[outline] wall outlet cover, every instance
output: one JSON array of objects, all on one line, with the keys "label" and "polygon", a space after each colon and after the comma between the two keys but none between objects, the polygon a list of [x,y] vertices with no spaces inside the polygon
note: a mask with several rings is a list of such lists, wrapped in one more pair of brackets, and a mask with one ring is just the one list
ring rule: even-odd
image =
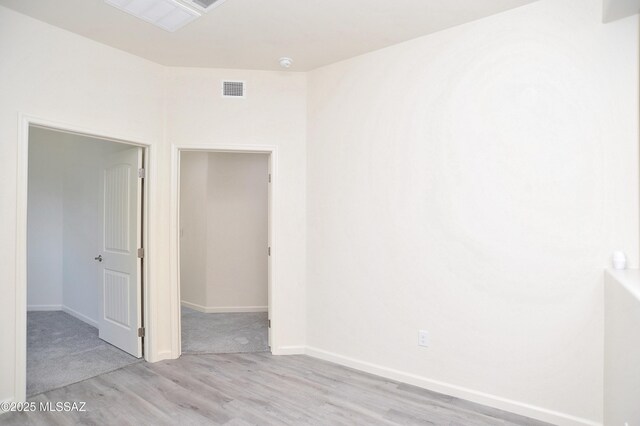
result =
[{"label": "wall outlet cover", "polygon": [[420,330],[419,333],[418,340],[418,344],[419,346],[428,347],[429,345],[429,335],[428,331],[424,330]]}]

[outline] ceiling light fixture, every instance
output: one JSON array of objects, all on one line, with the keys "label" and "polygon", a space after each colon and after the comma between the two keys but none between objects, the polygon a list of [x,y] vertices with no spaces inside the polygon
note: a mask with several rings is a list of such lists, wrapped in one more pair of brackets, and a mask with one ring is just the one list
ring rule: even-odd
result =
[{"label": "ceiling light fixture", "polygon": [[172,33],[202,15],[200,13],[174,0],[105,0],[106,3],[132,15],[144,20]]},{"label": "ceiling light fixture", "polygon": [[287,69],[291,67],[293,63],[293,61],[291,58],[287,57],[282,57],[279,59],[279,63],[281,67]]}]

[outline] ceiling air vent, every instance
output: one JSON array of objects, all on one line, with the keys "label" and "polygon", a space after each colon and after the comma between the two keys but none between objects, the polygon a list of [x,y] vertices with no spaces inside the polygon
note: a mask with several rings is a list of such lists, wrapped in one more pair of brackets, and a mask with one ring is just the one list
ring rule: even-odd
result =
[{"label": "ceiling air vent", "polygon": [[220,5],[227,0],[183,0],[187,3],[194,6],[198,9],[207,12]]},{"label": "ceiling air vent", "polygon": [[245,98],[245,83],[241,81],[222,81],[222,97]]},{"label": "ceiling air vent", "polygon": [[106,3],[134,16],[144,20],[165,30],[171,32],[175,31],[197,18],[202,14],[174,0],[105,0]]}]

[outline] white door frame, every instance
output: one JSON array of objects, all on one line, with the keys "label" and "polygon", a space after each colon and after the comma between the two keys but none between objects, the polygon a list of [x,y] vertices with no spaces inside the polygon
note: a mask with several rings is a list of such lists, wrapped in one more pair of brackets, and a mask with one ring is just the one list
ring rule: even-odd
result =
[{"label": "white door frame", "polygon": [[268,243],[271,249],[270,264],[268,280],[268,314],[271,322],[270,337],[271,352],[277,355],[279,346],[278,321],[280,317],[278,309],[279,305],[274,302],[278,293],[278,283],[275,279],[276,262],[278,250],[276,238],[278,234],[276,220],[277,196],[279,188],[277,174],[277,147],[268,145],[224,145],[214,144],[180,145],[172,144],[172,178],[171,201],[171,262],[172,276],[171,283],[172,291],[170,295],[171,302],[172,352],[173,358],[177,358],[182,354],[181,345],[181,307],[180,284],[180,158],[180,152],[246,153],[269,154],[269,168],[271,175],[270,199],[268,205]]},{"label": "white door frame", "polygon": [[[77,125],[53,121],[24,114],[19,114],[18,121],[18,139],[16,205],[16,266],[15,289],[15,333],[14,400],[18,402],[26,401],[26,388],[27,296],[27,231],[29,144],[29,126],[41,127],[51,130],[76,134],[144,148],[144,164],[146,169],[152,164],[150,160],[151,144],[134,141],[127,137],[114,137],[101,130],[90,129]],[[149,297],[149,257],[145,256],[143,264],[142,288],[143,292],[142,300],[143,320],[145,331],[143,356],[148,362],[151,355],[150,344],[152,333]],[[143,205],[143,245],[145,251],[149,250],[149,216],[150,186],[154,186],[147,177],[144,188]]]}]

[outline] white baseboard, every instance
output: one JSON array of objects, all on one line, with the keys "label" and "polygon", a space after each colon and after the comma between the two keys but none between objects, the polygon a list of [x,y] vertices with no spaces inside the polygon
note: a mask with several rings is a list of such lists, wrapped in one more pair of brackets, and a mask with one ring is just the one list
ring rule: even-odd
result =
[{"label": "white baseboard", "polygon": [[58,311],[62,310],[62,305],[28,305],[27,307],[27,311]]},{"label": "white baseboard", "polygon": [[301,355],[306,354],[306,350],[305,346],[281,346],[270,349],[273,355]]},{"label": "white baseboard", "polygon": [[268,306],[252,306],[230,307],[207,307],[189,302],[181,301],[181,305],[188,308],[201,312],[206,313],[241,313],[264,312],[268,312]]},{"label": "white baseboard", "polygon": [[98,322],[72,309],[64,305],[63,305],[61,310],[66,313],[92,326],[96,328],[98,328],[99,327]]},{"label": "white baseboard", "polygon": [[452,396],[488,406],[535,419],[555,424],[561,426],[603,426],[600,423],[563,413],[481,392],[451,384],[408,373],[326,351],[317,348],[306,346],[307,355],[366,372],[440,393]]},{"label": "white baseboard", "polygon": [[165,360],[176,359],[176,358],[170,350],[166,350],[168,351],[161,351],[157,353],[155,357],[154,356],[152,360],[149,361],[153,363]]}]

